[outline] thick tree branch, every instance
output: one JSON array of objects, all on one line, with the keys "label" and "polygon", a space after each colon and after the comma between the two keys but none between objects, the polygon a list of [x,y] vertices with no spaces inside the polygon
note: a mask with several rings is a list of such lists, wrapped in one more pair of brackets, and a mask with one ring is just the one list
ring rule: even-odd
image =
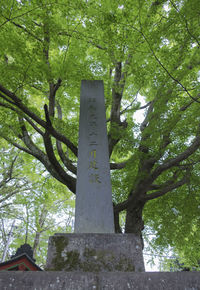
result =
[{"label": "thick tree branch", "polygon": [[[186,159],[196,151],[200,146],[200,142],[199,129],[196,137],[191,145],[183,152],[178,155],[174,158],[168,160],[161,165],[156,168],[153,172],[148,174],[145,179],[145,183],[144,180],[139,181],[134,190],[130,192],[128,199],[121,203],[115,206],[114,209],[116,212],[124,210],[126,210],[131,204],[136,202],[136,200],[140,200],[145,203],[148,199],[146,192],[147,192],[152,189],[151,187],[153,183],[153,181],[165,171],[173,167],[174,166],[178,166],[180,162]],[[152,193],[151,197],[154,198],[158,197],[186,183],[188,179],[188,175],[186,174],[182,179],[175,183],[173,183],[161,190],[157,192]],[[144,167],[144,169],[146,165],[145,163]],[[152,168],[152,166],[149,167]]]},{"label": "thick tree branch", "polygon": [[11,164],[10,164],[8,169],[6,170],[5,168],[4,170],[3,174],[2,172],[3,177],[2,181],[0,183],[0,188],[4,186],[7,183],[13,178],[13,171],[14,165],[17,159],[18,155],[16,155],[11,162]]},{"label": "thick tree branch", "polygon": [[[101,50],[105,50],[108,48],[103,47],[95,42],[95,41],[90,39],[89,41],[88,38],[81,33],[81,35],[78,31],[74,30],[71,33],[64,31],[58,33],[58,35],[65,36],[67,36],[71,38],[73,37],[76,39],[85,41],[86,42],[97,48]],[[77,37],[74,37],[74,33],[75,35],[76,33]]]},{"label": "thick tree branch", "polygon": [[[136,99],[135,97],[134,100],[130,103],[132,104],[127,105],[126,108],[125,108],[121,111],[120,112],[120,116],[129,111],[132,110],[132,109],[128,110],[130,108],[131,108]],[[147,108],[150,104],[152,102],[148,102],[147,104],[138,108],[135,108],[134,110],[136,111],[141,110]],[[108,122],[112,121],[111,120],[111,118],[109,118],[105,121]]]},{"label": "thick tree branch", "polygon": [[21,26],[23,25],[18,24],[10,19],[5,17],[4,17],[7,21],[8,22],[12,23],[13,25],[19,28],[29,35],[35,39],[40,42],[42,42],[42,39],[39,38],[30,31],[26,29],[28,28]]},{"label": "thick tree branch", "polygon": [[[148,201],[152,199],[154,199],[163,195],[187,183],[188,181],[188,175],[189,177],[188,170],[186,174],[181,180],[180,180],[176,182],[172,182],[173,179],[174,181],[176,174],[175,172],[174,179],[173,177],[171,181],[170,179],[170,184],[166,182],[166,183],[162,185],[163,187],[163,189],[156,192],[154,192],[150,194],[143,194],[139,196],[137,193],[141,192],[138,190],[129,195],[128,199],[114,206],[114,213],[116,214],[124,210],[126,210],[132,205],[136,203],[136,200],[145,204]],[[146,191],[160,188],[160,186],[154,185],[150,186],[148,190],[148,187],[146,183],[145,189],[146,187]]]},{"label": "thick tree branch", "polygon": [[[174,122],[168,125],[168,130],[163,136],[163,140],[160,145],[160,148],[158,154],[154,154],[152,157],[149,153],[149,149],[147,141],[150,137],[150,133],[145,130],[146,126],[151,126],[151,121],[155,118],[157,112],[153,113],[153,107],[149,107],[147,114],[142,127],[142,135],[141,142],[139,147],[139,151],[141,151],[141,154],[138,174],[136,178],[136,183],[134,186],[134,190],[130,191],[130,195],[127,201],[121,204],[119,208],[122,210],[126,208],[130,204],[135,202],[135,199],[139,199],[143,200],[146,194],[150,189],[154,189],[152,184],[162,172],[174,166],[180,165],[178,164],[187,158],[194,152],[198,149],[200,145],[200,141],[198,137],[196,141],[188,150],[179,156],[171,162],[167,161],[167,164],[163,165],[163,164],[155,169],[151,174],[151,171],[156,162],[162,157],[168,144],[171,143],[170,136],[171,131],[174,126]],[[192,101],[180,108],[180,113],[175,119],[175,124],[180,120],[181,116],[181,112],[187,109],[194,101]],[[154,99],[154,106],[156,103]],[[141,176],[145,177],[141,179]],[[150,105],[153,106],[153,104]]]},{"label": "thick tree branch", "polygon": [[[73,165],[72,161],[68,158],[67,157],[62,148],[62,145],[60,141],[56,140],[56,144],[58,153],[61,159],[61,160],[67,169],[69,170],[76,175],[77,174],[77,170],[76,166]],[[56,105],[58,117],[61,121],[62,119],[62,109],[59,103],[60,102],[56,102]]]},{"label": "thick tree branch", "polygon": [[[45,134],[36,126],[32,120],[25,115],[23,116],[26,121],[42,136]],[[13,111],[17,113],[17,115],[20,115],[22,112],[16,109],[16,108],[9,105],[5,103],[0,102],[0,106],[8,109]],[[3,96],[0,92],[0,96],[3,97],[5,96]]]},{"label": "thick tree branch", "polygon": [[24,118],[35,130],[37,132],[42,136],[44,136],[44,132],[38,128],[32,120],[26,116],[23,116]]},{"label": "thick tree branch", "polygon": [[175,189],[179,187],[180,187],[188,182],[188,175],[185,175],[183,178],[175,183],[172,184],[168,186],[165,186],[162,190],[154,192],[154,193],[149,194],[148,193],[144,199],[146,201],[148,201],[162,196],[169,192],[170,192]]},{"label": "thick tree branch", "polygon": [[[34,144],[29,136],[22,118],[20,119],[22,134],[22,136],[19,136],[22,140],[29,150],[23,147],[21,149],[22,150],[30,154],[40,161],[45,167],[53,177],[55,177],[57,180],[66,185],[66,183],[57,172],[54,167],[53,167],[51,162],[42,150],[41,150]],[[20,147],[17,143],[16,146],[16,147],[20,149]]]},{"label": "thick tree branch", "polygon": [[58,79],[57,83],[55,84],[50,83],[49,87],[50,86],[49,102],[49,115],[50,117],[54,117],[55,111],[55,99],[56,93],[58,89],[61,85],[61,81],[62,83],[61,79]]},{"label": "thick tree branch", "polygon": [[114,211],[114,221],[115,229],[115,233],[122,233],[122,232],[119,221],[119,212],[118,211]]},{"label": "thick tree branch", "polygon": [[127,125],[126,121],[122,123],[120,119],[120,113],[121,101],[125,84],[125,80],[127,73],[126,67],[129,63],[131,56],[128,56],[128,58],[125,64],[124,72],[122,72],[122,64],[121,62],[117,62],[115,68],[114,85],[112,89],[112,102],[110,118],[111,123],[111,127],[110,131],[108,135],[109,151],[109,155],[111,156],[113,150],[116,144],[119,142],[120,138],[114,138],[112,135],[112,130],[113,130],[117,129],[114,127],[119,126],[125,127],[126,129]]},{"label": "thick tree branch", "polygon": [[111,117],[111,122],[120,123],[120,110],[122,95],[123,93],[124,83],[120,83],[122,76],[122,63],[120,62],[119,61],[116,65],[115,69],[114,86],[112,90],[112,98]]},{"label": "thick tree branch", "polygon": [[[199,131],[197,135],[197,136],[191,145],[183,152],[178,155],[174,158],[167,160],[161,165],[151,172],[151,170],[156,161],[156,159],[152,161],[152,165],[149,161],[150,159],[144,162],[142,167],[138,174],[138,184],[136,184],[134,191],[131,192],[130,196],[132,201],[137,197],[143,200],[146,193],[150,188],[154,181],[165,171],[175,166],[179,165],[180,162],[186,159],[196,151],[200,146],[200,140]],[[139,179],[140,175],[140,174],[144,174],[145,171],[145,179]]]},{"label": "thick tree branch", "polygon": [[[52,166],[58,174],[63,181],[63,182],[74,194],[76,191],[76,179],[66,173],[57,160],[55,156],[52,144],[50,135],[47,129],[44,135],[44,142],[47,155],[50,161]],[[51,126],[51,122],[49,118],[48,110],[46,104],[45,107],[45,114],[48,127],[49,126]]]},{"label": "thick tree branch", "polygon": [[[148,190],[160,190],[170,185],[174,184],[178,177],[178,175],[180,172],[180,170],[176,170],[173,174],[172,178],[171,178],[165,182],[161,184],[151,184],[151,185]],[[188,166],[183,169],[187,169],[190,167]]]},{"label": "thick tree branch", "polygon": [[[45,121],[44,121],[31,111],[22,103],[21,99],[16,96],[16,95],[5,88],[0,84],[0,91],[4,93],[5,95],[13,100],[15,106],[17,107],[24,113],[44,128],[47,129],[47,125]],[[68,139],[63,135],[61,134],[51,126],[52,127],[48,127],[48,130],[51,135],[65,144],[75,155],[76,157],[78,153],[78,150],[76,146]]]},{"label": "thick tree branch", "polygon": [[113,170],[119,170],[125,168],[125,167],[127,163],[128,162],[122,162],[120,163],[110,163],[110,169]]},{"label": "thick tree branch", "polygon": [[158,166],[152,173],[151,175],[152,181],[154,180],[163,172],[174,166],[179,165],[180,162],[186,159],[196,151],[200,146],[200,137],[198,134],[192,143],[186,150],[175,157],[165,161],[162,165]]},{"label": "thick tree branch", "polygon": [[49,85],[49,117],[54,117],[55,107],[55,95],[57,90],[61,84],[61,80],[59,79],[56,85],[54,84],[52,76],[50,63],[49,56],[50,40],[50,36],[48,20],[47,22],[46,20],[43,26],[44,37],[43,48],[43,52],[46,64],[48,68],[48,72],[47,77]]},{"label": "thick tree branch", "polygon": [[153,101],[149,102],[149,104],[147,112],[145,118],[141,124],[140,127],[140,128],[141,133],[146,127],[149,121],[150,114],[152,113],[154,106],[154,102],[156,101]]},{"label": "thick tree branch", "polygon": [[127,209],[128,205],[132,202],[132,198],[129,197],[128,199],[114,206],[114,214],[117,214],[115,213],[120,212]]},{"label": "thick tree branch", "polygon": [[20,109],[26,114],[40,125],[45,128],[46,126],[46,122],[44,121],[32,112],[23,104],[21,99],[16,96],[15,94],[8,90],[0,84],[0,91],[12,100],[14,105],[18,107]]},{"label": "thick tree branch", "polygon": [[165,134],[163,134],[162,139],[162,141],[160,145],[159,159],[163,156],[164,153],[166,148],[171,142],[170,134],[177,124],[181,119],[182,115],[182,112],[186,111],[193,103],[195,103],[192,99],[191,101],[181,107],[180,107],[179,111],[175,117],[172,123],[171,121],[170,123],[171,119],[170,117],[168,125],[167,128],[167,130],[165,130]]},{"label": "thick tree branch", "polygon": [[48,73],[49,91],[49,111],[48,109],[49,115],[50,117],[54,117],[55,111],[55,99],[56,93],[59,88],[61,85],[62,80],[59,78],[56,84],[54,84],[52,76],[50,62],[49,58],[50,40],[50,36],[49,25],[47,21],[43,26],[44,32],[44,44],[43,51],[46,63],[47,64],[49,73]]},{"label": "thick tree branch", "polygon": [[[146,160],[142,154],[141,159],[141,160],[139,168],[141,168],[141,172],[143,172],[148,169],[149,174],[155,163],[157,161],[162,157],[165,151],[167,146],[171,143],[171,140],[170,135],[175,126],[180,120],[182,116],[182,112],[188,109],[194,102],[193,100],[192,100],[185,105],[181,107],[180,107],[179,111],[172,121],[170,117],[167,129],[161,137],[161,142],[159,148],[159,152],[152,157],[148,155]],[[149,149],[146,144],[146,140],[150,139],[150,134],[145,132],[145,130],[144,130],[147,126],[151,126],[151,120],[154,120],[157,115],[155,111],[155,115],[153,112],[153,109],[156,104],[156,98],[154,101],[150,102],[150,105],[147,111],[146,117],[145,118],[140,128],[142,133],[142,136],[139,148],[140,151],[147,154],[149,151]],[[171,95],[172,91],[170,89],[167,94],[167,95]],[[165,101],[166,102],[168,101],[168,97]]]},{"label": "thick tree branch", "polygon": [[56,140],[56,144],[58,153],[63,163],[69,171],[73,172],[72,173],[76,175],[77,174],[77,170],[76,166],[73,165],[72,161],[68,158],[67,158],[65,153],[64,152],[62,148],[62,146],[61,142]]},{"label": "thick tree branch", "polygon": [[[15,105],[15,103],[13,102],[4,95],[0,93],[0,97],[7,102],[12,105]],[[11,106],[9,107],[9,105],[3,103],[0,104],[5,107],[7,105],[8,109],[9,108],[12,108],[13,111],[13,109]]]}]

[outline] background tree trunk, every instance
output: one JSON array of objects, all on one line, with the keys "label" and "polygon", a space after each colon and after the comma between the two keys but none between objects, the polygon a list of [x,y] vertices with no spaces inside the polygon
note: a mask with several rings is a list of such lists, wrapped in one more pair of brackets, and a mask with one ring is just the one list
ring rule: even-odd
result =
[{"label": "background tree trunk", "polygon": [[142,235],[142,231],[144,228],[144,224],[142,216],[142,213],[144,205],[143,203],[139,203],[134,206],[135,207],[130,207],[127,209],[126,220],[125,229],[125,233],[132,233],[139,237],[141,239],[142,247],[143,249],[144,245]]}]

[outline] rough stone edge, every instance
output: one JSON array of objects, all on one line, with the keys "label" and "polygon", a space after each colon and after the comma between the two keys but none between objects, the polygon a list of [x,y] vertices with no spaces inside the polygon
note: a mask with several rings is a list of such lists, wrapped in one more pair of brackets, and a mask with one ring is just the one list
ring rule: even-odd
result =
[{"label": "rough stone edge", "polygon": [[100,289],[109,290],[121,290],[125,289],[150,290],[200,290],[200,272],[176,272],[172,273],[164,272],[128,273],[116,273],[112,272],[106,273],[97,273],[99,274],[80,272],[26,272],[2,271],[0,274],[0,290],[28,290],[34,290],[65,290],[63,289],[72,290],[79,290],[83,289],[92,290],[102,290]]}]

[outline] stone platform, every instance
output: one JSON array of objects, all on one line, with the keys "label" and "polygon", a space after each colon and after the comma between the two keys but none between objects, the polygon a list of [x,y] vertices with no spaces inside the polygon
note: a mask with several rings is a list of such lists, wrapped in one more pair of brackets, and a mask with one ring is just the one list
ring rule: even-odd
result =
[{"label": "stone platform", "polygon": [[10,271],[0,272],[0,289],[3,290],[94,290],[126,290],[128,289],[141,290],[200,290],[200,276],[199,272],[156,273],[144,272],[144,266],[141,248],[140,240],[132,234],[56,234],[49,239],[48,255],[46,271],[40,272],[19,272]]},{"label": "stone platform", "polygon": [[144,264],[142,252],[141,240],[133,234],[80,234],[74,233],[72,234],[56,234],[50,237],[49,240],[47,260],[46,271],[70,271],[77,272],[75,271],[92,272],[115,272],[113,271],[122,272],[144,272]]},{"label": "stone platform", "polygon": [[28,272],[0,271],[0,289],[3,290],[72,290],[127,290],[131,289],[138,290],[200,290],[200,276],[199,272],[188,272],[166,273],[141,273],[127,272],[125,273],[117,272],[92,273],[80,272]]}]

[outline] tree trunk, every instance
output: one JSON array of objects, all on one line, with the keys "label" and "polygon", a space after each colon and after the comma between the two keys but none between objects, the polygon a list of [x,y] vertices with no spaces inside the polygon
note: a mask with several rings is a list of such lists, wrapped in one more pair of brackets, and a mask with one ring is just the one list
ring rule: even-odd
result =
[{"label": "tree trunk", "polygon": [[12,235],[14,228],[15,220],[14,220],[11,226],[10,232],[9,232],[7,240],[3,254],[1,262],[4,262],[7,254],[8,250]]},{"label": "tree trunk", "polygon": [[114,210],[114,221],[115,229],[115,233],[122,233],[121,226],[120,228],[119,216],[119,212],[115,212]]},{"label": "tree trunk", "polygon": [[132,206],[127,209],[126,220],[125,229],[125,233],[132,233],[139,237],[140,237],[142,246],[143,249],[144,245],[142,235],[142,231],[144,228],[144,224],[142,216],[143,206],[144,208],[144,203],[138,202],[138,203],[133,206]]},{"label": "tree trunk", "polygon": [[35,236],[33,248],[33,257],[35,258],[38,247],[40,240],[40,238],[41,232],[39,232],[37,231]]}]

